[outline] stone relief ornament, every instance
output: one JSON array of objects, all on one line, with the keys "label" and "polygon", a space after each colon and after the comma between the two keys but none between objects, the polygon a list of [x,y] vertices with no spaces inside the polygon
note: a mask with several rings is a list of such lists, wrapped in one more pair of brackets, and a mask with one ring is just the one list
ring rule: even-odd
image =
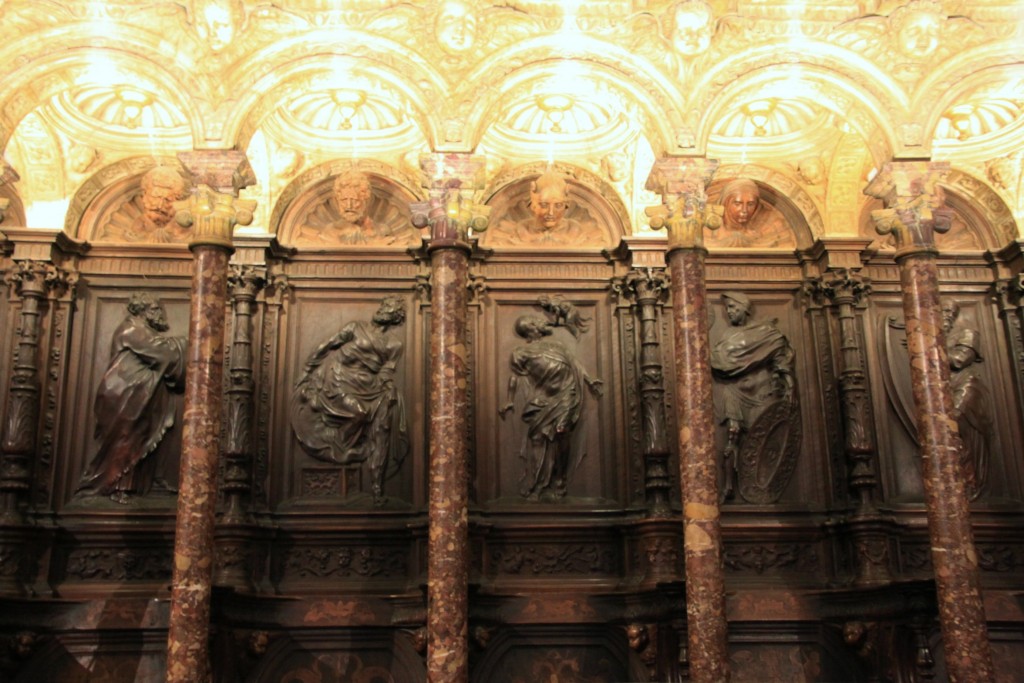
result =
[{"label": "stone relief ornament", "polygon": [[720,192],[718,202],[724,209],[722,226],[717,230],[704,232],[704,246],[724,248],[792,248],[796,246],[795,235],[780,212],[761,198],[759,186],[752,180],[741,177],[726,184]]},{"label": "stone relief ornament", "polygon": [[723,292],[722,299],[730,326],[715,343],[711,352],[711,365],[716,384],[717,411],[727,434],[722,463],[723,484],[721,494],[724,501],[733,499],[736,492],[748,503],[772,503],[779,500],[794,470],[801,434],[801,420],[795,384],[793,350],[788,340],[777,327],[774,320],[754,321],[750,320],[752,305],[748,296],[738,292]]},{"label": "stone relief ornament", "polygon": [[329,195],[302,217],[291,242],[300,247],[375,246],[411,246],[418,242],[418,237],[413,229],[407,212],[403,212],[387,193],[375,187],[369,174],[350,170],[341,173],[333,179]]},{"label": "stone relief ornament", "polygon": [[110,363],[100,383],[94,402],[96,422],[94,434],[100,446],[82,477],[75,493],[86,496],[104,495],[119,503],[129,503],[134,496],[146,495],[153,488],[171,490],[158,475],[159,463],[151,455],[158,447],[167,431],[174,427],[175,407],[172,395],[184,390],[186,338],[166,335],[168,324],[162,303],[147,293],[134,293],[127,304],[128,315],[114,331],[111,342]]},{"label": "stone relief ornament", "polygon": [[117,241],[137,243],[185,243],[192,232],[175,221],[176,209],[174,203],[187,198],[191,185],[176,169],[166,166],[155,166],[140,177],[140,191],[114,211],[109,220],[100,230],[96,239],[103,241]]},{"label": "stone relief ornament", "polygon": [[525,425],[519,451],[523,466],[519,495],[531,500],[564,498],[573,475],[585,455],[582,437],[584,385],[596,399],[602,395],[601,380],[592,378],[569,346],[562,342],[551,338],[555,328],[563,327],[575,338],[585,331],[589,321],[581,317],[575,306],[557,297],[541,297],[538,303],[553,319],[531,314],[520,316],[515,323],[515,333],[526,342],[512,351],[509,364],[511,372],[507,392],[507,401],[498,411],[503,420],[514,409]]},{"label": "stone relief ornament", "polygon": [[533,247],[556,246],[585,247],[603,247],[609,245],[609,239],[604,230],[571,197],[568,183],[564,175],[556,171],[547,171],[531,182],[529,197],[525,207],[520,204],[511,206],[505,216],[499,216],[483,241],[483,245],[488,247],[499,246]]},{"label": "stone relief ornament", "polygon": [[385,297],[370,321],[352,321],[317,348],[306,361],[303,373],[294,389],[290,405],[291,423],[297,439],[305,452],[317,460],[339,465],[366,464],[369,470],[373,498],[376,505],[384,504],[383,488],[386,480],[398,472],[408,451],[407,421],[403,398],[395,385],[397,365],[403,351],[402,342],[388,334],[390,329],[405,323],[405,303],[397,297]]}]

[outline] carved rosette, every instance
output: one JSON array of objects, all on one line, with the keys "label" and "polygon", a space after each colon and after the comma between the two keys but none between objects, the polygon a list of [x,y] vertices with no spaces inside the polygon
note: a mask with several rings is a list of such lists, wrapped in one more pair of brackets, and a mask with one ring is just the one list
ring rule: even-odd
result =
[{"label": "carved rosette", "polygon": [[667,229],[669,251],[676,248],[703,248],[703,229],[716,229],[721,226],[724,207],[715,204],[709,207],[706,190],[718,165],[718,161],[702,159],[666,159],[657,160],[647,181],[646,189],[662,195],[662,204],[644,209],[653,229]]}]

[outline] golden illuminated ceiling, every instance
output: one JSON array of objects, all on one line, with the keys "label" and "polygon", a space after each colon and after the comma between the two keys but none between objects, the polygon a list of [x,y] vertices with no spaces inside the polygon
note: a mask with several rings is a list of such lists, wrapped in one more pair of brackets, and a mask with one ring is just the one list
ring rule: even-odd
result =
[{"label": "golden illuminated ceiling", "polygon": [[267,232],[276,201],[293,177],[338,159],[370,159],[409,174],[423,151],[471,151],[485,155],[492,178],[524,164],[553,160],[595,173],[615,189],[641,232],[643,207],[657,201],[642,189],[654,159],[663,155],[706,155],[756,177],[777,179],[802,198],[811,228],[822,234],[855,234],[862,188],[871,170],[891,158],[939,158],[973,178],[1024,226],[1024,3],[1013,0],[946,1],[702,0],[506,0],[493,2],[357,0],[300,0],[286,2],[98,0],[9,0],[0,4],[3,28],[0,137],[31,227],[61,227],[74,193],[112,164],[138,156],[171,156],[190,149],[244,149],[261,183],[245,192],[260,202],[254,232]]}]

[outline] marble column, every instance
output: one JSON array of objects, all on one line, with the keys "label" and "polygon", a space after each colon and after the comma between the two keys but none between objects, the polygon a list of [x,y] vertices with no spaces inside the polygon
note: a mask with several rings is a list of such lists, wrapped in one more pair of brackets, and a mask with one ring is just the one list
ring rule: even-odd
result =
[{"label": "marble column", "polygon": [[660,193],[664,204],[647,210],[653,228],[666,228],[668,235],[666,259],[670,274],[678,413],[677,423],[684,524],[684,545],[688,648],[691,681],[701,683],[728,681],[728,626],[726,621],[714,415],[712,392],[704,263],[706,254],[702,237],[704,227],[717,228],[722,221],[716,207],[707,205],[706,189],[718,162],[700,159],[664,159],[657,161],[647,182],[647,189]]},{"label": "marble column", "polygon": [[941,317],[934,233],[950,229],[952,211],[944,205],[944,192],[938,185],[949,164],[910,161],[887,163],[863,192],[882,200],[886,208],[871,213],[880,235],[893,234],[897,246],[895,257],[900,269],[904,314],[929,529],[946,666],[951,682],[994,681],[993,663],[980,587],[980,577],[959,453],[962,446],[953,410],[946,342]]},{"label": "marble column", "polygon": [[254,180],[250,166],[242,153],[226,151],[180,155],[184,164],[192,173],[196,184],[191,197],[179,203],[177,221],[193,228],[189,245],[194,257],[187,359],[185,401],[167,655],[167,683],[205,683],[210,681],[209,639],[210,601],[215,548],[214,529],[223,381],[225,312],[227,303],[228,259],[233,248],[232,235],[235,224],[249,224],[256,203],[235,198],[241,182]]},{"label": "marble column", "polygon": [[465,155],[439,154],[423,157],[422,166],[428,180],[429,201],[413,207],[413,225],[430,230],[427,248],[431,263],[430,288],[431,293],[429,431],[429,509],[427,627],[427,671],[429,683],[462,683],[468,680],[468,594],[469,557],[468,518],[468,369],[467,307],[471,230],[485,230],[487,208],[473,203],[474,182],[483,162]]}]

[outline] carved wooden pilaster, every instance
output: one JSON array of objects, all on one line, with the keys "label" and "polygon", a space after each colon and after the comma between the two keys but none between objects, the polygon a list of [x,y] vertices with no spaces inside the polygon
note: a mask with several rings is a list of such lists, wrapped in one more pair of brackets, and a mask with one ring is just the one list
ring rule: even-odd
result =
[{"label": "carved wooden pilaster", "polygon": [[468,272],[472,233],[486,229],[489,209],[474,202],[482,160],[465,155],[439,154],[423,157],[421,163],[427,182],[429,201],[412,206],[414,226],[430,230],[427,248],[431,264],[430,285],[431,313],[430,340],[431,371],[430,378],[428,584],[427,607],[427,670],[430,683],[467,682],[469,645],[468,614],[469,543],[468,532],[468,373],[467,302],[470,280]]},{"label": "carved wooden pilaster", "polygon": [[995,283],[995,298],[1004,322],[1011,353],[1011,359],[1015,373],[1015,385],[1020,415],[1024,415],[1024,274],[1019,274],[1012,278],[1001,280]]},{"label": "carved wooden pilaster", "polygon": [[934,234],[949,229],[951,213],[944,205],[938,185],[949,165],[920,162],[894,162],[886,164],[864,191],[868,195],[882,199],[887,208],[872,212],[879,234],[893,234],[896,240],[907,340],[931,546],[939,604],[939,611],[947,668],[952,681],[988,681],[994,679],[993,663],[980,587],[980,576],[960,456],[962,445],[954,416],[947,351],[940,307]]},{"label": "carved wooden pilaster", "polygon": [[19,595],[25,593],[32,556],[32,532],[25,515],[38,458],[42,388],[39,350],[47,299],[57,290],[73,290],[76,277],[50,263],[30,260],[15,261],[4,277],[16,305],[20,305],[8,390],[7,403],[0,446],[0,576],[0,595]]},{"label": "carved wooden pilaster", "polygon": [[670,514],[669,503],[671,480],[668,470],[668,458],[669,454],[664,397],[664,362],[659,328],[661,307],[667,297],[668,277],[663,269],[646,268],[632,270],[613,285],[613,289],[632,302],[639,321],[640,346],[638,359],[639,373],[641,420],[641,441],[644,460],[644,483],[648,515],[661,517]]},{"label": "carved wooden pilaster", "polygon": [[170,616],[168,630],[167,683],[204,683],[210,680],[209,641],[210,601],[215,550],[214,525],[222,402],[225,312],[227,301],[228,258],[233,247],[232,236],[235,225],[251,223],[255,203],[234,197],[248,164],[243,155],[231,151],[191,155],[183,159],[195,178],[201,179],[188,200],[178,203],[178,223],[193,227],[189,245],[194,257],[181,463]]},{"label": "carved wooden pilaster", "polygon": [[842,268],[832,270],[822,278],[811,283],[812,290],[831,303],[837,320],[839,335],[839,367],[838,382],[843,423],[843,439],[849,489],[853,495],[853,510],[846,524],[852,539],[855,568],[855,585],[872,585],[891,581],[889,540],[885,530],[887,523],[879,514],[875,504],[878,486],[876,467],[877,447],[866,368],[866,358],[861,327],[856,311],[863,306],[872,286],[856,271]]},{"label": "carved wooden pilaster", "polygon": [[647,182],[647,188],[662,195],[663,205],[648,210],[652,227],[668,229],[667,263],[670,273],[674,323],[675,361],[678,410],[677,423],[684,524],[688,648],[691,681],[707,682],[728,680],[729,673],[718,481],[704,264],[703,229],[717,227],[721,221],[717,207],[707,207],[706,189],[718,162],[699,159],[658,159]]},{"label": "carved wooden pilaster", "polygon": [[223,477],[221,487],[225,506],[216,526],[217,559],[214,580],[217,585],[231,586],[239,590],[252,590],[252,570],[250,561],[253,545],[252,515],[249,506],[251,499],[254,451],[253,445],[255,398],[253,339],[253,318],[258,294],[269,284],[266,267],[246,265],[231,265],[228,274],[228,295],[233,307],[231,352],[224,407]]}]

